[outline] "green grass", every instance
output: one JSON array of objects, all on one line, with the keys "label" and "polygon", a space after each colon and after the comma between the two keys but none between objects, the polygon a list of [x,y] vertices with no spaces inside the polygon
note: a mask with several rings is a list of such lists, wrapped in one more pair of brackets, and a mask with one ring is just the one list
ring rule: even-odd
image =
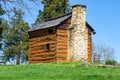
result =
[{"label": "green grass", "polygon": [[68,62],[66,63],[51,63],[39,64],[35,64],[19,65],[1,65],[0,68],[0,80],[120,80],[120,68],[104,68],[88,67],[80,66],[79,63]]}]

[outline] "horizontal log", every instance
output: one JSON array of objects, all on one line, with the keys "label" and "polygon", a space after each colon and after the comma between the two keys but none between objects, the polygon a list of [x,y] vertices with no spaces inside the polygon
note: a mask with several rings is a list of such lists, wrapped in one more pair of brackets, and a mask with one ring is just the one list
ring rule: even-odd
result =
[{"label": "horizontal log", "polygon": [[58,43],[66,43],[67,45],[68,41],[69,40],[64,39],[60,38],[62,39],[58,39],[57,42]]},{"label": "horizontal log", "polygon": [[[35,44],[34,45],[29,45],[29,48],[41,48],[41,47],[45,47],[46,44],[40,44],[39,42],[37,45]],[[54,41],[54,43],[49,43],[51,47],[53,47],[56,46],[56,42]],[[40,44],[40,45],[39,45]]]},{"label": "horizontal log", "polygon": [[35,44],[39,45],[37,44],[41,45],[49,43],[53,43],[57,41],[56,40],[52,40],[48,41],[44,40],[44,41],[39,42],[41,41],[37,42],[36,41],[34,42],[29,42],[29,45],[37,45]]},{"label": "horizontal log", "polygon": [[57,29],[57,32],[64,33],[62,32],[67,32],[67,30],[61,29]]},{"label": "horizontal log", "polygon": [[[45,47],[41,48],[30,48],[29,51],[36,51],[41,50],[42,52],[47,50],[46,49]],[[50,47],[50,51],[55,51],[56,49],[55,45],[54,47]]]},{"label": "horizontal log", "polygon": [[68,60],[65,58],[57,58],[57,62],[62,62]]},{"label": "horizontal log", "polygon": [[30,41],[29,44],[32,45],[36,44],[37,43],[42,43],[48,41],[46,42],[56,41],[56,37],[54,38],[55,37],[51,38],[47,37],[48,38],[42,38],[41,36],[41,40],[38,39]]},{"label": "horizontal log", "polygon": [[[51,27],[53,28],[42,29],[42,30],[33,31],[28,34],[30,34],[30,38],[41,36],[49,35],[48,30],[53,29],[54,31],[54,35],[56,32],[55,27]],[[42,34],[41,35],[41,33],[42,33]],[[53,34],[53,33],[52,32],[52,34]]]},{"label": "horizontal log", "polygon": [[32,61],[42,61],[51,60],[55,59],[55,56],[50,56],[52,57],[39,57],[29,58],[31,62]]},{"label": "horizontal log", "polygon": [[67,54],[67,50],[66,52],[57,52],[57,54]]},{"label": "horizontal log", "polygon": [[59,37],[68,37],[68,35],[60,35],[58,34]]},{"label": "horizontal log", "polygon": [[67,54],[57,54],[57,57],[66,58],[67,58]]},{"label": "horizontal log", "polygon": [[68,43],[66,42],[57,42],[57,45],[68,45]]},{"label": "horizontal log", "polygon": [[45,51],[45,49],[43,50],[32,50],[28,53],[31,54],[37,54],[46,53],[55,52],[56,50],[57,49],[53,48],[52,49],[51,48],[49,52]]},{"label": "horizontal log", "polygon": [[57,50],[67,50],[67,46],[59,46],[58,45]]},{"label": "horizontal log", "polygon": [[67,52],[67,46],[66,48],[58,47],[57,50],[66,50]]},{"label": "horizontal log", "polygon": [[31,47],[40,46],[40,45],[51,44],[49,45],[54,44],[56,44],[56,41],[49,41],[47,42],[43,42],[39,43],[39,41],[37,44],[33,44],[29,46]]},{"label": "horizontal log", "polygon": [[36,54],[32,55],[35,57],[40,57],[49,56],[53,56],[57,55],[53,52],[48,52],[50,53],[46,53]]},{"label": "horizontal log", "polygon": [[57,54],[60,54],[58,53],[63,54],[67,54],[67,50],[57,50]]},{"label": "horizontal log", "polygon": [[52,39],[56,37],[56,34],[47,34],[49,35],[46,34],[45,36],[41,36],[28,39],[31,41],[38,40],[40,40],[45,39],[49,37],[49,38],[53,38]]},{"label": "horizontal log", "polygon": [[68,33],[68,31],[66,30],[57,30],[57,34],[60,35],[67,35]]}]

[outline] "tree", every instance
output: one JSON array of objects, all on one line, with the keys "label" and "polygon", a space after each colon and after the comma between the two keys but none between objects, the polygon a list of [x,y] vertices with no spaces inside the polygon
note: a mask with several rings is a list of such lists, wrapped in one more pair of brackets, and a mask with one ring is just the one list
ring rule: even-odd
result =
[{"label": "tree", "polygon": [[5,13],[5,9],[4,11],[2,7],[0,3],[0,16],[4,14]]},{"label": "tree", "polygon": [[2,15],[6,13],[5,12],[2,8],[1,3],[0,6],[0,37],[1,39],[1,35],[3,31],[2,22]]},{"label": "tree", "polygon": [[0,50],[2,48],[1,39],[2,39],[3,27],[4,24],[2,22],[2,15],[6,13],[5,12],[2,8],[2,7],[0,3]]},{"label": "tree", "polygon": [[100,56],[101,61],[106,62],[104,61],[111,60],[112,60],[114,55],[114,49],[105,45],[106,44],[101,43],[97,45],[94,44],[93,47],[93,57],[96,53],[97,54]]},{"label": "tree", "polygon": [[11,26],[8,31],[9,35],[8,33],[6,40],[5,38],[5,44],[6,44],[4,53],[6,57],[6,59],[7,59],[11,58],[9,57],[16,58],[16,64],[20,64],[21,57],[22,59],[22,60],[27,58],[28,50],[28,41],[29,37],[27,32],[29,28],[29,26],[25,21],[24,23],[23,16],[24,12],[22,10],[18,10],[15,8],[13,9],[14,13],[14,14],[11,20],[10,25]]},{"label": "tree", "polygon": [[68,0],[43,0],[41,1],[44,6],[44,12],[43,10],[44,17],[45,19],[54,18],[58,16],[62,15],[66,13],[68,8]]},{"label": "tree", "polygon": [[[9,23],[8,25],[8,21],[7,20],[3,20],[2,23],[2,25],[1,25],[3,29],[2,38],[1,37],[1,42],[5,42],[3,44],[3,46],[7,46],[5,44],[7,41],[8,37],[10,33],[10,28],[11,30]],[[6,58],[10,55],[5,56],[7,55],[5,53],[2,59],[4,60],[8,60],[8,58]],[[2,51],[5,52],[3,51],[7,48],[3,48]]]},{"label": "tree", "polygon": [[39,12],[39,13],[35,22],[35,24],[39,24],[39,23],[44,21],[44,18],[43,13],[40,9]]},{"label": "tree", "polygon": [[47,19],[48,19],[54,18],[65,14],[69,11],[69,0],[41,0],[41,2],[44,6],[43,13],[40,9],[38,17],[36,21],[36,23],[39,23]]}]

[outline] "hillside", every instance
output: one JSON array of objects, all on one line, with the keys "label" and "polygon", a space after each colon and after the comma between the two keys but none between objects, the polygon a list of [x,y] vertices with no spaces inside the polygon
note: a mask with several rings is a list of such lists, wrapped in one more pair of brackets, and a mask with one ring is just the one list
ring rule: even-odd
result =
[{"label": "hillside", "polygon": [[120,76],[120,68],[104,68],[88,67],[80,66],[79,63],[75,63],[69,62],[67,63],[53,63],[37,64],[20,65],[4,65],[6,66],[2,65],[0,67],[0,80],[119,80]]}]

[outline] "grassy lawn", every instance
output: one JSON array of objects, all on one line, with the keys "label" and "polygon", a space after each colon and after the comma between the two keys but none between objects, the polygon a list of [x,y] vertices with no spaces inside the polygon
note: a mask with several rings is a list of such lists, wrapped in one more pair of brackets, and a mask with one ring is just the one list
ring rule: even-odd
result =
[{"label": "grassy lawn", "polygon": [[6,66],[2,65],[0,67],[0,80],[120,80],[120,68],[104,68],[88,67],[80,66],[79,63],[75,63],[69,62],[67,63],[51,63],[39,64],[35,64],[19,65],[4,65]]}]

